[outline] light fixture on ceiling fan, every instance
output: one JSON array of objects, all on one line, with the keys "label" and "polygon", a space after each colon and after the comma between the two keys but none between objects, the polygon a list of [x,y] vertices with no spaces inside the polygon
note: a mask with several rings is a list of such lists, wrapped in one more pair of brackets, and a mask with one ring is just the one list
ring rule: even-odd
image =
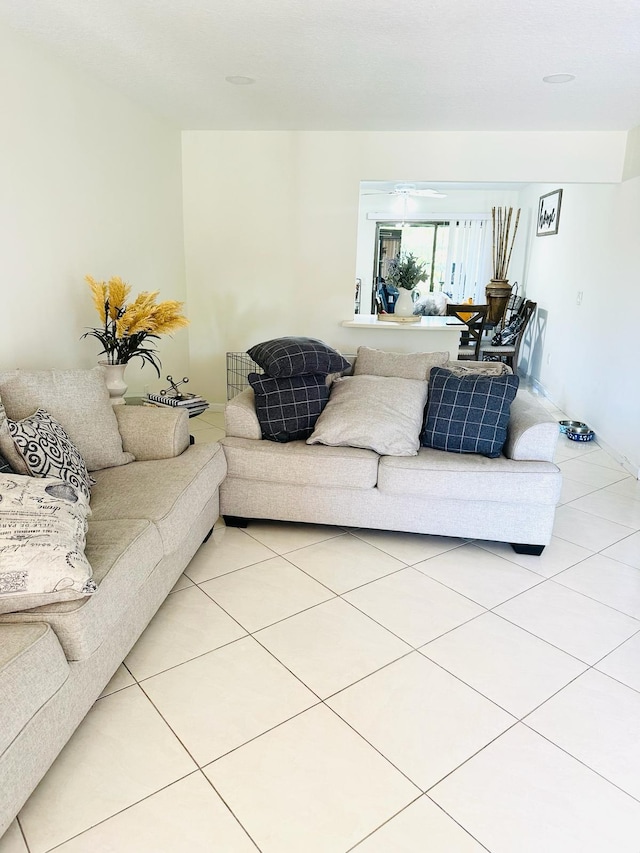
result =
[{"label": "light fixture on ceiling fan", "polygon": [[437,191],[432,189],[418,189],[415,184],[405,183],[397,183],[392,190],[384,191],[363,192],[362,195],[393,195],[405,198],[412,197],[445,198],[446,194]]}]

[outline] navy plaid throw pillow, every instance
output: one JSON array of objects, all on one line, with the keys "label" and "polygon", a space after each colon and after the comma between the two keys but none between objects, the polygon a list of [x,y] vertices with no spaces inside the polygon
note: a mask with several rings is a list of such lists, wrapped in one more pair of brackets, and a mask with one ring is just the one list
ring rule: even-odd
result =
[{"label": "navy plaid throw pillow", "polygon": [[327,375],[331,373],[345,371],[351,364],[338,352],[320,340],[304,337],[282,337],[255,345],[246,352],[270,377],[281,378],[312,374]]},{"label": "navy plaid throw pillow", "polygon": [[494,458],[500,456],[506,438],[511,404],[517,393],[519,378],[515,375],[491,376],[477,374],[458,377],[446,368],[433,368],[430,373],[426,419],[421,438],[423,446],[449,451],[465,453],[475,453]]},{"label": "navy plaid throw pillow", "polygon": [[281,443],[308,438],[313,431],[316,421],[327,403],[329,395],[329,388],[326,384],[324,376],[309,375],[281,378],[276,378],[250,373],[248,380],[255,393],[256,412],[261,428],[263,438]]},{"label": "navy plaid throw pillow", "polygon": [[9,464],[4,457],[0,454],[0,474],[9,474],[13,473],[13,471]]}]

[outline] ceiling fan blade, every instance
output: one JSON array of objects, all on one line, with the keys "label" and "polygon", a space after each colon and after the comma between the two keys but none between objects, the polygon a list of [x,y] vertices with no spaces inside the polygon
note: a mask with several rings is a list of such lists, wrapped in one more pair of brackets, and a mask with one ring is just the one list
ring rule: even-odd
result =
[{"label": "ceiling fan blade", "polygon": [[437,191],[432,189],[426,189],[422,190],[415,190],[410,193],[410,195],[425,197],[436,198],[445,198],[446,194]]}]

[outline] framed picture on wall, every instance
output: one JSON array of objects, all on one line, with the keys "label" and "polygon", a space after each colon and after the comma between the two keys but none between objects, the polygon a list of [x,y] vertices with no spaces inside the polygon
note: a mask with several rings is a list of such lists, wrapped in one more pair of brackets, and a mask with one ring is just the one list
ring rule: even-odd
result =
[{"label": "framed picture on wall", "polygon": [[554,235],[558,233],[558,229],[562,195],[562,189],[557,190],[546,194],[540,197],[539,204],[537,222],[537,236]]}]

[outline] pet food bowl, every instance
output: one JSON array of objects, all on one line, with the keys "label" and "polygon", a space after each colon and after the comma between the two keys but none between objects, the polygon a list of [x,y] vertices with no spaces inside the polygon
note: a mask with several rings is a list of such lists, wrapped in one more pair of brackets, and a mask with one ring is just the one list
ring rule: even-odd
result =
[{"label": "pet food bowl", "polygon": [[584,442],[593,440],[595,434],[586,424],[582,424],[579,426],[567,427],[566,434],[567,438],[574,441],[580,441]]},{"label": "pet food bowl", "polygon": [[584,428],[589,429],[586,423],[574,420],[563,420],[559,422],[560,432],[566,434],[569,429],[575,429]]}]

